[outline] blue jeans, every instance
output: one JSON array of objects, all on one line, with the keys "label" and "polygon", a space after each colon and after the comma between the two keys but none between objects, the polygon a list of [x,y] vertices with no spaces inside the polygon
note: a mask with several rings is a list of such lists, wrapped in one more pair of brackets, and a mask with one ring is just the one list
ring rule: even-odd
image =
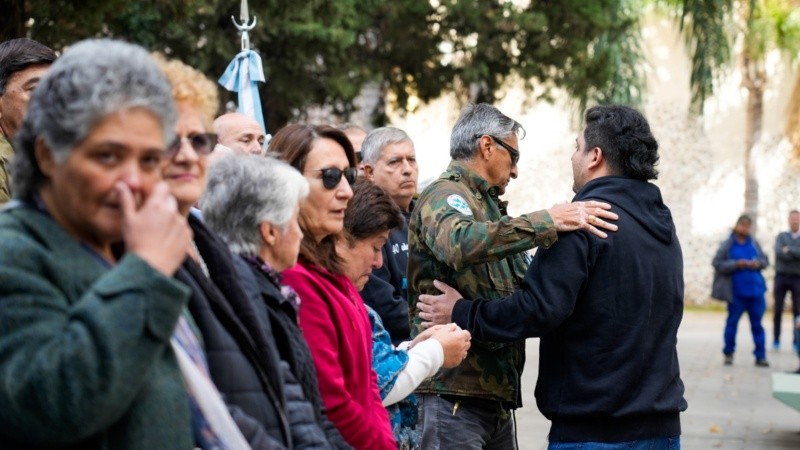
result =
[{"label": "blue jeans", "polygon": [[728,317],[726,323],[724,334],[724,346],[723,353],[727,355],[733,354],[735,350],[737,329],[739,320],[744,312],[747,311],[751,327],[751,331],[755,347],[754,355],[756,359],[766,359],[765,340],[765,331],[761,323],[761,321],[766,309],[766,302],[764,296],[754,297],[739,297],[734,295],[732,301],[728,303]]},{"label": "blue jeans", "polygon": [[664,437],[638,440],[634,441],[609,443],[605,442],[550,442],[548,446],[548,450],[680,450],[680,435],[673,437]]},{"label": "blue jeans", "polygon": [[451,449],[488,450],[516,450],[516,438],[513,420],[510,416],[505,419],[498,417],[496,408],[478,405],[468,400],[460,404],[454,414],[454,403],[449,399],[433,394],[417,395],[419,403],[419,415],[417,429],[421,431],[422,435],[420,448],[426,450],[447,450]]}]

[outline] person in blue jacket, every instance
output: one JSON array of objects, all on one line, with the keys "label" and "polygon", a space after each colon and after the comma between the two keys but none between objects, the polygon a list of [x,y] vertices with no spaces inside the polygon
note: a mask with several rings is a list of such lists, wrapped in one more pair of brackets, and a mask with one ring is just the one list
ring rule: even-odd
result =
[{"label": "person in blue jacket", "polygon": [[761,322],[766,309],[766,303],[764,295],[766,291],[766,284],[761,271],[769,265],[768,258],[758,243],[750,234],[752,219],[746,215],[742,215],[738,219],[730,236],[719,246],[712,263],[715,270],[711,296],[728,302],[728,315],[724,331],[724,365],[732,365],[736,344],[736,337],[739,320],[744,312],[747,311],[751,326],[751,331],[755,347],[755,365],[761,367],[769,367],[765,346],[766,334]]},{"label": "person in blue jacket", "polygon": [[[504,299],[490,301],[462,299],[460,293],[437,281],[436,286],[445,293],[437,296],[420,295],[420,317],[430,323],[453,322],[472,333],[475,339],[507,342],[529,337],[540,337],[539,375],[535,392],[538,408],[552,423],[549,435],[549,450],[646,448],[666,450],[680,448],[680,413],[687,408],[677,354],[677,331],[682,318],[684,289],[682,252],[670,210],[663,202],[659,188],[649,181],[657,177],[658,145],[643,114],[624,105],[603,105],[590,108],[585,115],[585,129],[578,135],[572,161],[575,201],[597,200],[612,204],[611,211],[618,215],[618,230],[604,239],[584,230],[559,235],[558,242],[549,248],[539,249],[527,271],[520,288]],[[587,223],[597,223],[598,217],[588,216]]]}]

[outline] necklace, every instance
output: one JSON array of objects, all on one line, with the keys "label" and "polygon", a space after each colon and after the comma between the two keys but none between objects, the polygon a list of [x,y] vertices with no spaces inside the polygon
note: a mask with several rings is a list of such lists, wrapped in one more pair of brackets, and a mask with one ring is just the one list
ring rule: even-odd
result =
[{"label": "necklace", "polygon": [[193,250],[196,257],[196,261],[199,265],[202,271],[206,277],[210,278],[210,273],[207,265],[203,259],[196,244],[194,240],[190,240],[191,244]]}]

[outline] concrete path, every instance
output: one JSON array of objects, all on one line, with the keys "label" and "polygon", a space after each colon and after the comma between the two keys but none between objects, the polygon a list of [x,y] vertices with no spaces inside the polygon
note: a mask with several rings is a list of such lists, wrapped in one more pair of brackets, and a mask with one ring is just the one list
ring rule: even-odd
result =
[{"label": "concrete path", "polygon": [[[725,367],[722,363],[722,336],[725,314],[720,312],[686,312],[679,333],[679,359],[689,408],[682,416],[682,450],[740,449],[745,450],[800,450],[800,413],[771,397],[771,372],[776,371],[793,371],[798,368],[798,356],[791,351],[791,335],[785,331],[791,329],[791,316],[785,315],[783,323],[782,349],[778,352],[768,352],[771,368],[754,367],[753,346],[747,318],[743,315],[737,336],[737,349],[734,365]],[[520,450],[533,450],[546,449],[549,423],[536,408],[533,394],[538,368],[538,339],[528,339],[528,356],[523,382],[523,400],[526,406],[516,412]],[[764,323],[770,345],[772,333],[771,313],[767,312]]]}]

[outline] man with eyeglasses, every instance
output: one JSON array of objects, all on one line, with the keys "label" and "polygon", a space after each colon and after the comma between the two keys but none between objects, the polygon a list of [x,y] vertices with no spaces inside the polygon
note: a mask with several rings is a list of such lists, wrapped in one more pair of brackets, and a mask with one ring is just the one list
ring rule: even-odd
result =
[{"label": "man with eyeglasses", "polygon": [[[408,297],[412,338],[424,330],[417,303],[419,295],[439,293],[433,283],[437,279],[456,287],[468,298],[500,299],[512,293],[522,282],[530,259],[526,251],[538,246],[551,246],[558,238],[557,233],[583,229],[602,238],[608,237],[602,228],[613,231],[617,228],[606,220],[616,220],[617,215],[609,211],[610,204],[590,200],[554,206],[550,209],[512,217],[507,214],[506,203],[500,200],[510,180],[518,175],[518,135],[525,136],[523,127],[490,104],[467,105],[453,127],[450,146],[451,163],[445,172],[423,191],[411,216],[409,229]],[[486,340],[474,341],[465,360],[457,368],[440,370],[438,374],[418,387],[423,448],[514,449],[516,445],[512,411],[521,406],[520,380],[525,358],[523,340],[501,343]]]},{"label": "man with eyeglasses", "polygon": [[638,449],[668,450],[680,448],[680,413],[687,408],[677,354],[677,332],[682,318],[684,286],[682,252],[670,210],[664,203],[659,188],[649,181],[657,178],[658,144],[644,116],[634,109],[617,104],[591,107],[585,114],[585,128],[578,136],[571,160],[576,201],[595,199],[612,203],[621,230],[605,239],[583,231],[560,235],[558,244],[537,252],[520,288],[502,300],[463,294],[437,282],[444,295],[420,295],[420,314],[427,324],[453,322],[473,333],[473,348],[477,339],[512,342],[529,337],[540,337],[538,378],[535,393],[538,408],[550,421],[549,450]]}]

